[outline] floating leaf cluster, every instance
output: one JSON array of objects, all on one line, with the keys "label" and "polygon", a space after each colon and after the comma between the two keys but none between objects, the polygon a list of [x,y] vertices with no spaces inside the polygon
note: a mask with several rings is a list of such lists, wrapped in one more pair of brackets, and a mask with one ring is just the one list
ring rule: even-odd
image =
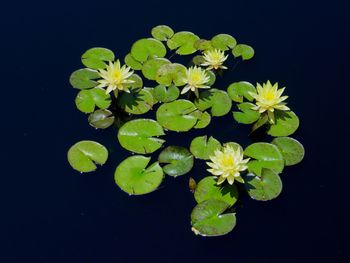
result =
[{"label": "floating leaf cluster", "polygon": [[[207,171],[198,183],[189,176],[189,186],[197,203],[191,214],[192,232],[204,236],[217,236],[227,234],[236,226],[235,206],[240,194],[246,193],[253,199],[263,201],[274,199],[282,192],[282,182],[280,175],[285,167],[297,164],[304,158],[304,148],[298,141],[288,136],[294,133],[299,125],[299,120],[295,113],[287,106],[285,88],[269,81],[255,85],[245,81],[234,82],[226,88],[216,84],[216,78],[230,73],[230,62],[249,60],[254,56],[253,48],[245,44],[238,44],[235,38],[227,34],[218,34],[209,39],[203,39],[193,33],[185,31],[177,32],[164,24],[153,28],[150,37],[137,40],[124,58],[115,55],[111,50],[104,48],[91,48],[82,55],[82,63],[86,67],[75,71],[70,75],[70,84],[79,91],[75,101],[78,110],[88,115],[88,123],[96,129],[116,128],[119,145],[133,154],[117,165],[114,176],[116,184],[125,192],[131,195],[143,195],[157,190],[166,176],[177,177],[190,173],[195,161],[202,160],[203,170]],[[214,118],[223,116],[231,112],[236,123],[252,125],[251,134],[263,131],[268,142],[254,142],[244,148],[236,142],[228,142],[222,143],[213,137],[204,135],[193,138],[188,148],[174,145],[166,145],[166,134],[172,131],[179,132],[179,138],[192,129],[202,129],[210,125]],[[108,160],[108,150],[102,145],[93,141],[79,141],[68,150],[68,160],[73,169],[82,172],[96,171],[97,165],[102,165]],[[182,60],[176,58],[182,55]],[[178,61],[188,61],[185,64]]]}]

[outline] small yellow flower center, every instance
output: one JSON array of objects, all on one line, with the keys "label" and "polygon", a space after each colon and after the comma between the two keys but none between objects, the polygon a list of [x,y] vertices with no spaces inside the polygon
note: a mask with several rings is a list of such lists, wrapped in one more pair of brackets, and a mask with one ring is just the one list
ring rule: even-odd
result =
[{"label": "small yellow flower center", "polygon": [[268,91],[265,96],[266,99],[269,100],[273,100],[275,97],[275,93],[272,91]]},{"label": "small yellow flower center", "polygon": [[200,73],[198,72],[194,72],[190,77],[189,83],[192,84],[196,84],[202,80],[202,77]]},{"label": "small yellow flower center", "polygon": [[119,82],[119,81],[121,77],[121,71],[117,70],[116,69],[113,73],[113,77],[115,82]]}]

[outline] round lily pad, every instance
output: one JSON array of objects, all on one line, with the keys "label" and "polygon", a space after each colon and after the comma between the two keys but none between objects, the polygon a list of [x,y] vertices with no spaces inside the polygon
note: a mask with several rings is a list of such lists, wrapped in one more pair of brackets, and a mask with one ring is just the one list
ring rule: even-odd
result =
[{"label": "round lily pad", "polygon": [[198,109],[202,111],[209,109],[212,116],[223,116],[227,114],[230,110],[232,106],[232,101],[226,92],[221,90],[215,89],[212,89],[201,92],[199,98],[195,99],[195,104]]},{"label": "round lily pad", "polygon": [[209,113],[205,111],[204,112],[197,110],[195,111],[194,111],[192,115],[196,117],[198,119],[196,124],[193,128],[200,129],[204,128],[208,126],[211,120],[211,117]]},{"label": "round lily pad", "polygon": [[105,89],[99,88],[92,88],[94,89],[82,90],[80,91],[77,96],[75,100],[76,105],[79,110],[85,113],[90,113],[94,111],[95,107],[99,107],[101,109],[105,109],[109,107],[111,103],[111,99],[109,94],[106,94],[106,93]]},{"label": "round lily pad", "polygon": [[142,72],[145,77],[150,80],[155,80],[156,78],[158,69],[163,65],[172,63],[167,59],[165,58],[156,58],[148,60],[143,64],[142,68]]},{"label": "round lily pad", "polygon": [[197,51],[197,50],[194,45],[195,43],[199,38],[199,37],[191,32],[183,31],[181,32],[175,33],[167,42],[168,47],[172,50],[177,49],[175,53],[182,55],[188,55],[193,53]]},{"label": "round lily pad", "polygon": [[91,69],[85,68],[84,69],[80,69],[73,72],[70,77],[70,83],[74,88],[83,90],[84,89],[89,89],[94,87],[97,86],[97,82],[94,80],[100,78],[100,77],[97,71]]},{"label": "round lily pad", "polygon": [[196,110],[195,106],[191,101],[180,99],[182,100],[177,100],[169,103],[165,103],[160,106],[157,111],[156,116],[158,122],[165,128],[169,130],[181,132],[187,131],[191,129],[197,122],[197,118],[191,114]]},{"label": "round lily pad", "polygon": [[177,86],[181,86],[185,84],[184,77],[185,79],[186,73],[186,67],[180,64],[176,63],[171,63],[173,64],[167,64],[163,65],[158,69],[156,77],[156,81],[160,84],[165,84],[163,85],[169,86],[173,84]]},{"label": "round lily pad", "polygon": [[152,57],[164,57],[166,54],[166,49],[162,42],[158,40],[152,38],[149,38],[145,39],[141,39],[135,42],[132,47],[131,50],[131,54],[133,58],[140,62],[143,62]]},{"label": "round lily pad", "polygon": [[268,131],[267,132],[269,135],[278,137],[281,136],[288,136],[292,134],[298,129],[299,125],[299,119],[295,113],[291,111],[277,111],[279,110],[275,111],[275,124],[271,125]]},{"label": "round lily pad", "polygon": [[86,67],[94,69],[102,69],[106,67],[106,62],[110,61],[114,61],[115,57],[113,52],[111,50],[104,48],[96,47],[98,48],[92,48],[86,51],[82,56],[82,62]]},{"label": "round lily pad", "polygon": [[207,69],[206,73],[209,78],[209,82],[206,83],[206,85],[211,86],[215,83],[216,79],[216,76],[214,72],[209,70],[209,72]]},{"label": "round lily pad", "polygon": [[226,202],[229,206],[233,206],[236,202],[238,199],[238,192],[237,188],[234,184],[232,185],[228,184],[222,185],[218,185],[217,182],[217,177],[213,176],[209,176],[204,178],[197,184],[196,189],[194,194],[195,200],[199,203],[211,199],[215,199],[220,200]]},{"label": "round lily pad", "polygon": [[260,117],[260,113],[257,111],[252,109],[255,105],[251,103],[247,102],[245,102],[237,105],[237,107],[242,111],[240,112],[233,112],[233,116],[234,118],[238,123],[249,124],[256,122],[259,118]]},{"label": "round lily pad", "polygon": [[232,53],[235,57],[239,57],[241,56],[243,60],[247,60],[251,59],[254,55],[254,50],[251,46],[243,44],[239,44],[233,48]]},{"label": "round lily pad", "polygon": [[278,173],[282,172],[284,167],[284,160],[282,155],[278,148],[274,145],[269,143],[253,143],[246,148],[244,152],[245,155],[254,159],[248,162],[248,170],[253,173],[259,176],[262,174],[262,169],[267,168],[273,170]]},{"label": "round lily pad", "polygon": [[205,201],[198,204],[193,210],[191,214],[191,218],[192,230],[195,234],[205,236],[217,236],[224,235],[230,232],[235,227],[236,223],[236,217],[234,213],[228,213],[224,214],[225,210],[230,206],[225,202],[220,200],[214,199],[210,199]]},{"label": "round lily pad", "polygon": [[74,169],[81,172],[90,172],[96,170],[96,164],[103,165],[107,160],[108,156],[108,152],[106,148],[102,145],[96,142],[92,141],[80,141],[72,146],[69,150],[67,155],[68,161],[72,167]]},{"label": "round lily pad", "polygon": [[243,98],[244,98],[250,101],[253,101],[253,97],[249,94],[249,92],[256,93],[256,90],[254,86],[250,83],[245,81],[240,81],[242,82],[237,82],[233,83],[228,87],[227,92],[230,97],[233,101],[241,103],[242,101],[243,103]]},{"label": "round lily pad", "polygon": [[300,162],[301,162],[304,157],[305,151],[303,146],[300,142],[295,139],[288,137],[278,137],[273,140],[272,143],[273,144],[277,146],[282,154],[285,161],[285,165],[288,166],[294,165]]},{"label": "round lily pad", "polygon": [[100,109],[95,111],[89,115],[88,121],[91,126],[95,128],[104,129],[110,127],[114,122],[115,118],[112,112],[106,109]]},{"label": "round lily pad", "polygon": [[175,85],[171,85],[168,87],[165,85],[160,84],[154,88],[154,95],[157,100],[161,102],[170,102],[175,100],[179,97],[180,93],[180,90]]},{"label": "round lily pad", "polygon": [[125,192],[131,195],[140,195],[149,193],[157,189],[161,183],[164,177],[162,168],[159,166],[158,161],[148,166],[151,159],[152,158],[139,155],[135,155],[127,158],[119,164],[115,171],[115,181],[118,186]]},{"label": "round lily pad", "polygon": [[199,66],[205,62],[205,60],[203,56],[201,55],[197,55],[193,57],[192,60],[193,64]]},{"label": "round lily pad", "polygon": [[221,148],[221,143],[213,137],[209,137],[209,139],[208,140],[206,135],[204,136],[200,136],[193,139],[190,145],[190,150],[193,155],[198,159],[208,160],[210,156],[214,155],[214,151]]},{"label": "round lily pad", "polygon": [[137,119],[125,123],[118,131],[118,139],[122,147],[130,151],[141,154],[146,154],[151,153],[155,151],[161,147],[165,140],[156,137],[164,135],[163,128],[156,121],[149,119]]},{"label": "round lily pad", "polygon": [[253,199],[263,201],[271,200],[277,197],[281,193],[282,189],[282,182],[278,174],[273,171],[269,169],[263,169],[261,176],[257,176],[253,174],[248,174],[245,178],[245,187],[249,195]]},{"label": "round lily pad", "polygon": [[166,41],[174,35],[174,32],[169,26],[165,25],[159,25],[155,27],[154,27],[151,32],[152,36],[156,39],[162,41]]},{"label": "round lily pad", "polygon": [[124,59],[125,64],[131,68],[135,70],[141,70],[142,68],[142,63],[138,62],[130,53],[126,55]]},{"label": "round lily pad", "polygon": [[193,156],[186,148],[177,146],[169,146],[163,150],[160,154],[158,158],[159,163],[164,163],[163,170],[166,174],[175,177],[186,174],[187,173],[192,169],[193,165]]},{"label": "round lily pad", "polygon": [[198,39],[194,44],[195,48],[198,50],[206,50],[211,49],[213,48],[212,44],[210,40],[202,39]]},{"label": "round lily pad", "polygon": [[125,111],[132,114],[143,114],[147,112],[152,108],[153,104],[153,97],[150,91],[146,90],[147,89],[137,90],[133,89],[130,93],[124,92],[119,96],[117,102],[118,106],[124,110]]},{"label": "round lily pad", "polygon": [[226,34],[218,34],[211,39],[211,44],[213,47],[221,50],[224,51],[231,49],[235,47],[237,43],[235,39],[235,38],[230,35]]}]

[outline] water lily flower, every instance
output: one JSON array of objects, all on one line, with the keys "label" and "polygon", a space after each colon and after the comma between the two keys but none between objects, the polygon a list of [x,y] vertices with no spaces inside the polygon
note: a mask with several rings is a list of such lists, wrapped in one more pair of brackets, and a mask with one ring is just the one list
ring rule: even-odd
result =
[{"label": "water lily flower", "polygon": [[126,84],[130,84],[135,82],[134,81],[129,79],[133,72],[130,67],[128,67],[125,65],[121,66],[119,60],[115,61],[117,62],[109,62],[109,65],[106,66],[106,70],[102,69],[100,69],[98,74],[100,75],[102,79],[101,79],[96,82],[101,83],[96,87],[107,87],[106,92],[107,94],[111,92],[112,91],[117,90],[124,91],[130,93],[130,91]]},{"label": "water lily flower", "polygon": [[259,111],[259,113],[262,113],[267,112],[271,118],[271,114],[272,116],[275,109],[285,111],[290,110],[283,101],[284,101],[289,97],[287,96],[281,96],[285,88],[279,89],[278,88],[278,82],[273,85],[268,80],[266,84],[265,82],[262,87],[258,82],[256,89],[257,89],[257,93],[249,92],[249,93],[256,101],[256,105],[251,109]]},{"label": "water lily flower", "polygon": [[220,68],[223,69],[227,69],[227,67],[223,66],[223,62],[228,58],[228,55],[225,56],[224,52],[218,49],[213,49],[215,50],[209,50],[205,51],[203,56],[204,60],[204,63],[201,64],[201,66],[207,66],[207,70],[214,69],[216,69],[215,70]]},{"label": "water lily flower", "polygon": [[189,91],[190,90],[194,92],[195,92],[196,96],[198,96],[198,89],[202,88],[203,89],[207,89],[211,87],[207,85],[204,85],[210,81],[209,77],[206,72],[202,68],[194,66],[189,68],[186,73],[186,78],[184,78],[184,81],[187,85],[182,89],[181,94],[183,94]]},{"label": "water lily flower", "polygon": [[223,147],[223,149],[219,150],[215,150],[214,155],[209,157],[211,161],[206,163],[212,169],[206,169],[212,174],[219,177],[217,183],[218,184],[222,184],[226,179],[231,186],[236,179],[239,182],[244,183],[244,181],[240,174],[240,173],[248,168],[247,163],[250,159],[243,159],[243,152],[240,147],[235,148],[229,145]]}]

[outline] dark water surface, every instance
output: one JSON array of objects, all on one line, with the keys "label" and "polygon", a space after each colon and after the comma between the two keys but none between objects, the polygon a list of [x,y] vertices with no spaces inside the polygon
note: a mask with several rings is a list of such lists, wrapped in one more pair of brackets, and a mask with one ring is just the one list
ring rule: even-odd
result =
[{"label": "dark water surface", "polygon": [[[197,1],[116,1],[48,1],[44,2],[22,1],[7,3],[0,15],[2,35],[1,45],[2,99],[2,164],[0,197],[1,205],[0,262],[72,262],[76,263],[119,262],[245,262],[349,262],[349,181],[347,139],[349,132],[349,10],[344,1]],[[231,34],[240,42],[252,45],[257,53],[254,59],[241,64],[229,75],[227,83],[244,80],[254,83],[269,80],[287,86],[288,104],[301,118],[301,126],[294,136],[304,144],[307,154],[303,162],[295,167],[288,167],[282,175],[284,186],[283,192],[278,199],[266,203],[253,201],[244,196],[237,208],[237,227],[229,235],[216,238],[203,238],[195,236],[190,230],[190,213],[195,203],[187,187],[188,175],[176,179],[167,178],[162,189],[151,194],[138,197],[130,197],[116,187],[113,176],[116,165],[129,154],[118,145],[115,131],[111,129],[96,131],[89,126],[84,115],[75,109],[74,101],[77,91],[69,87],[68,78],[71,72],[81,67],[80,56],[89,47],[101,46],[113,49],[118,57],[123,58],[135,40],[148,36],[151,28],[158,24],[168,24],[176,31],[189,30],[205,38],[223,32]],[[107,146],[110,152],[109,162],[93,174],[81,175],[73,171],[66,161],[66,152],[73,143],[85,139],[97,140]],[[219,119],[209,129],[192,132],[191,137],[170,133],[168,144],[188,145],[192,136],[205,134],[213,135],[222,141],[238,141],[244,146],[249,145],[248,126],[238,127],[229,116]],[[190,175],[198,179],[205,176],[203,162],[198,162]]]}]

